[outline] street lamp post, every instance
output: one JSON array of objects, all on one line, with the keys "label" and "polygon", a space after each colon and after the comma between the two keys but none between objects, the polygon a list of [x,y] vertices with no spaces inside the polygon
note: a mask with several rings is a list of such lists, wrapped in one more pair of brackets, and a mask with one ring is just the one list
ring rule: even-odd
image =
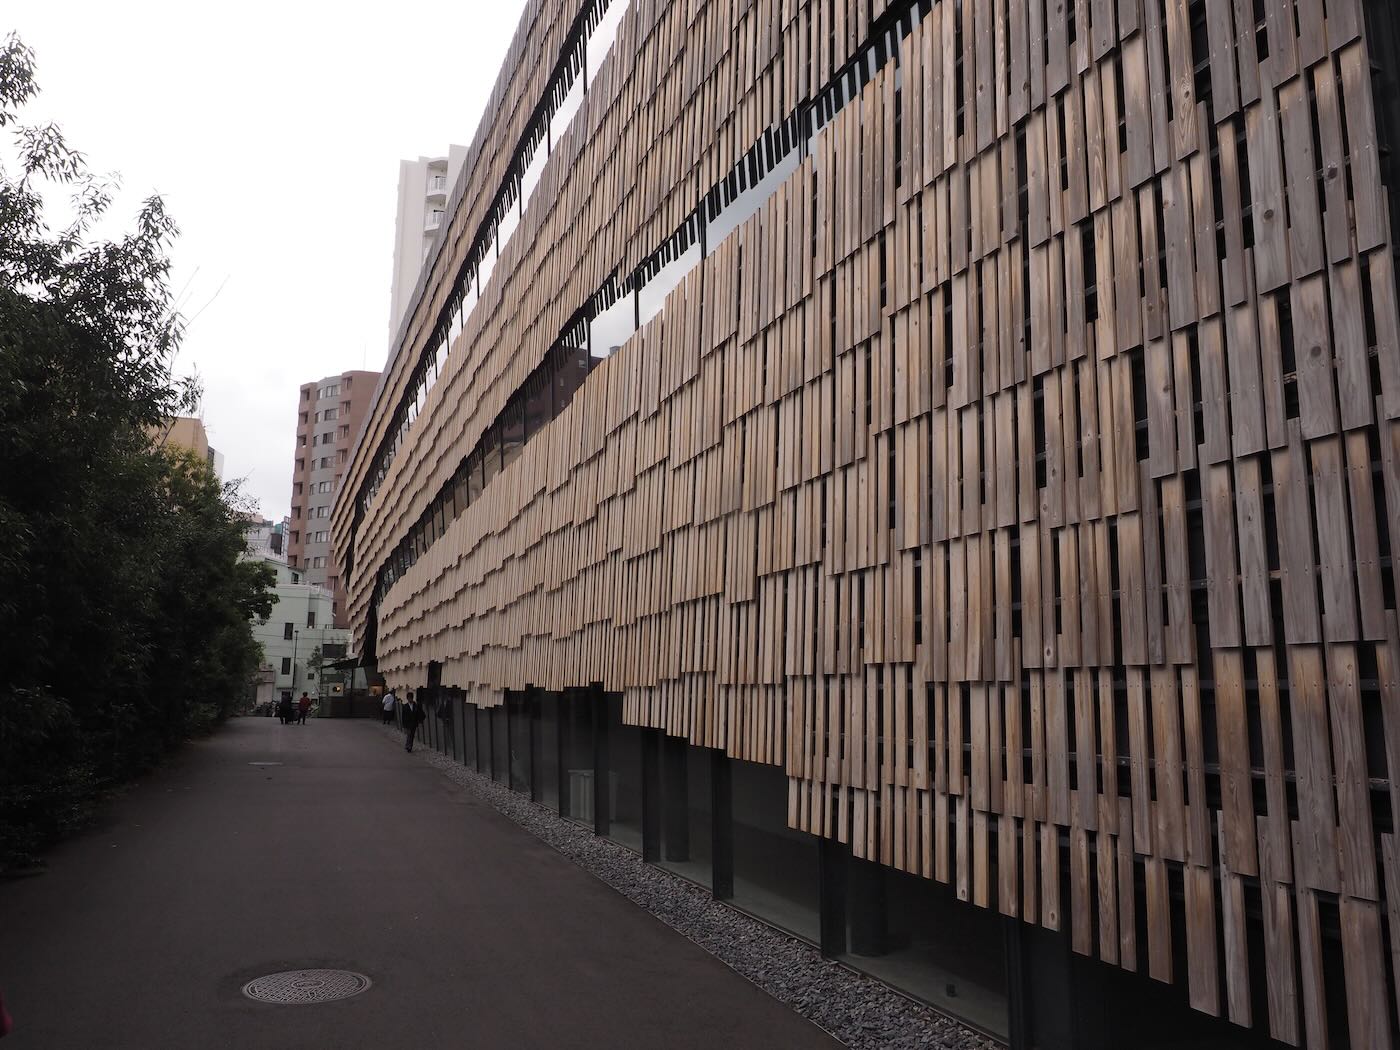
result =
[{"label": "street lamp post", "polygon": [[294,647],[291,671],[292,679],[292,691],[295,695],[297,667],[297,652],[300,629],[294,629]]}]

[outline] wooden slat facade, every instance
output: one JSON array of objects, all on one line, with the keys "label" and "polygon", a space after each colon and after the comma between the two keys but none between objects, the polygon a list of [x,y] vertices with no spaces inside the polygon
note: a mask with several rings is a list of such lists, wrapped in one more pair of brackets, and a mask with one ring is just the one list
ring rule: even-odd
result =
[{"label": "wooden slat facade", "polygon": [[[1400,763],[1400,639],[1390,537],[1400,535],[1400,334],[1390,212],[1362,0],[960,0],[916,7],[897,54],[817,133],[783,186],[679,283],[661,312],[592,373],[570,403],[386,592],[377,610],[377,666],[392,683],[424,685],[429,660],[480,705],[515,689],[600,685],[626,695],[625,720],[787,771],[792,826],[849,843],[856,855],[953,885],[965,901],[1064,933],[1077,952],[1187,988],[1192,1006],[1297,1045],[1328,1046],[1327,988],[1341,988],[1351,1046],[1393,1046],[1400,937],[1393,764]],[[758,139],[828,83],[888,15],[884,0],[633,0],[604,63],[370,510],[355,528],[348,498],[336,505],[336,547],[358,552],[347,582],[362,644],[378,569],[590,293],[613,272],[631,272]],[[581,0],[534,0],[508,60],[468,178],[492,190],[525,119]],[[456,242],[487,206],[468,191],[381,394],[384,416],[446,295]],[[381,422],[370,421],[346,477],[348,496],[362,486]]]}]

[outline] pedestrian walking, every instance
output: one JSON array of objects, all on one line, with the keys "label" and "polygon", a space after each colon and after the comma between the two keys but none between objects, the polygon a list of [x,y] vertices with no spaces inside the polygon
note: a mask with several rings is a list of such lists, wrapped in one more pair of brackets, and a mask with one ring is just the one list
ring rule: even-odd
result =
[{"label": "pedestrian walking", "polygon": [[403,709],[403,724],[407,733],[405,750],[411,753],[417,729],[424,717],[420,704],[416,701],[412,691],[406,691]]},{"label": "pedestrian walking", "polygon": [[278,713],[281,724],[290,724],[293,716],[293,705],[289,694],[284,694],[278,705]]},{"label": "pedestrian walking", "polygon": [[395,717],[395,707],[397,700],[392,689],[389,689],[386,693],[383,699],[382,710],[382,724],[386,725],[393,724]]},{"label": "pedestrian walking", "polygon": [[304,691],[297,703],[298,711],[298,716],[297,720],[298,724],[305,724],[308,712],[312,705],[312,702],[307,692]]}]

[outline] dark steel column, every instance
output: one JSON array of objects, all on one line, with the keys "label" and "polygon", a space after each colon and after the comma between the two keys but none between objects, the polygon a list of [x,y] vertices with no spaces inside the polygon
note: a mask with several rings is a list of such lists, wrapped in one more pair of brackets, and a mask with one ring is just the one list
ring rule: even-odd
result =
[{"label": "dark steel column", "polygon": [[556,744],[558,767],[558,810],[560,815],[566,817],[571,813],[570,792],[570,781],[568,763],[570,741],[574,725],[574,714],[573,705],[578,702],[574,690],[565,689],[560,695],[556,707],[557,721]]},{"label": "dark steel column", "polygon": [[607,699],[601,685],[594,684],[587,693],[594,721],[594,830],[597,835],[606,836],[610,833],[610,812],[608,787],[610,782]]},{"label": "dark steel column", "polygon": [[541,735],[539,727],[541,704],[538,690],[532,685],[526,685],[526,715],[529,734],[529,783],[528,787],[530,798],[538,803],[540,795],[539,762],[537,762],[537,746]]},{"label": "dark steel column", "polygon": [[820,946],[823,955],[836,956],[845,954],[847,946],[847,913],[849,848],[833,838],[821,837],[819,841],[819,876]]},{"label": "dark steel column", "polygon": [[642,729],[641,734],[642,762],[642,808],[643,860],[654,864],[661,859],[662,845],[662,823],[661,816],[663,804],[661,768],[662,733],[655,729]]},{"label": "dark steel column", "polygon": [[733,898],[734,885],[732,775],[729,757],[722,750],[713,750],[711,754],[712,821],[712,887],[715,898],[723,900]]},{"label": "dark steel column", "polygon": [[690,861],[690,837],[687,764],[689,757],[687,740],[677,737],[663,736],[662,793],[662,807],[664,827],[664,853],[666,861],[681,862]]}]

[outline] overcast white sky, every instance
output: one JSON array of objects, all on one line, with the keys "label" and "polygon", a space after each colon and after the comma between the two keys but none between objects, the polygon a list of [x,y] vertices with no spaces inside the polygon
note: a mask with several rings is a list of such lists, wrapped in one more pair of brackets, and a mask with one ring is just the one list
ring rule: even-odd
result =
[{"label": "overcast white sky", "polygon": [[525,0],[369,4],[255,0],[232,6],[138,0],[8,0],[0,6],[0,38],[15,29],[36,54],[40,95],[23,115],[26,122],[56,118],[72,146],[86,153],[93,171],[120,173],[123,187],[113,212],[126,229],[145,195],[160,193],[183,231],[174,251],[173,283],[190,324],[176,371],[197,370],[205,386],[203,416],[212,444],[224,453],[226,478],[246,477],[245,489],[275,521],[288,512],[298,387],[302,383],[350,368],[381,369],[387,353],[389,290],[399,159],[445,153],[448,143],[470,143]]}]

